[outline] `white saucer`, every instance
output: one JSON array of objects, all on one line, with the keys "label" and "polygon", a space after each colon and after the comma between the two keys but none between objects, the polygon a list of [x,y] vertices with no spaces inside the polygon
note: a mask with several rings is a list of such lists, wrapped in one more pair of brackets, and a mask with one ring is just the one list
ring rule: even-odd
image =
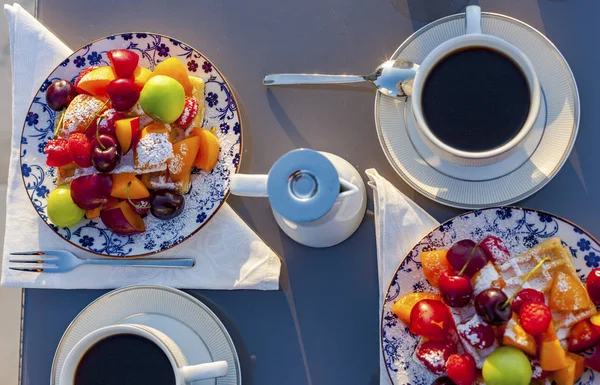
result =
[{"label": "white saucer", "polygon": [[[482,17],[482,29],[484,33],[499,37],[513,44],[525,53],[533,64],[539,77],[544,99],[534,128],[522,148],[503,161],[493,165],[480,167],[470,167],[460,166],[443,160],[429,149],[421,139],[416,129],[409,100],[386,97],[377,92],[375,103],[376,126],[380,142],[388,160],[400,176],[417,191],[435,201],[450,206],[469,209],[500,205],[508,205],[534,194],[553,178],[568,158],[574,144],[579,125],[580,107],[577,87],[570,68],[556,47],[542,34],[529,25],[507,16],[483,12]],[[465,33],[464,13],[440,19],[422,28],[406,40],[393,54],[392,59],[420,63],[436,46],[449,39]]]},{"label": "white saucer", "polygon": [[229,369],[227,376],[215,379],[194,382],[193,385],[240,385],[242,377],[239,360],[232,339],[218,317],[201,302],[195,298],[179,290],[158,286],[132,286],[110,292],[99,298],[86,307],[73,321],[66,330],[59,344],[54,358],[51,375],[51,384],[59,383],[60,372],[67,355],[77,342],[91,332],[101,327],[116,324],[136,323],[153,327],[163,332],[173,339],[181,349],[190,365],[220,360],[228,361]]}]

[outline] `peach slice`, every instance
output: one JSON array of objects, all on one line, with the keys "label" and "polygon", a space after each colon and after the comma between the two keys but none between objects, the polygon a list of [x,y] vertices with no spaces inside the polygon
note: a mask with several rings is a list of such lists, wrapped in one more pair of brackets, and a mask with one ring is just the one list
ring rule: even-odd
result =
[{"label": "peach slice", "polygon": [[422,266],[425,277],[434,287],[438,287],[439,279],[442,274],[447,271],[451,272],[453,269],[449,262],[448,262],[446,258],[447,250],[434,250],[430,251],[422,252],[420,256]]},{"label": "peach slice", "polygon": [[85,215],[86,218],[89,219],[94,219],[99,217],[101,212],[102,206],[94,209],[88,210],[86,210]]},{"label": "peach slice", "polygon": [[213,127],[210,131],[202,128],[194,128],[191,134],[200,138],[200,145],[194,164],[198,168],[205,171],[210,172],[217,164],[220,151],[220,144],[217,138],[214,134],[215,128]]},{"label": "peach slice", "polygon": [[584,369],[584,357],[575,354],[569,353],[565,360],[569,363],[565,368],[558,370],[553,373],[553,378],[556,384],[557,385],[572,385],[578,380],[582,373]]},{"label": "peach slice", "polygon": [[402,297],[394,303],[391,310],[405,325],[410,326],[410,314],[415,304],[424,299],[439,300],[441,301],[441,298],[437,294],[424,292],[417,292],[408,294]]},{"label": "peach slice", "polygon": [[111,81],[117,79],[111,66],[103,66],[89,72],[82,77],[78,83],[77,88],[80,93],[86,92],[92,95],[97,96],[102,95],[106,95],[106,87]]},{"label": "peach slice", "polygon": [[148,78],[149,79],[157,75],[163,75],[168,76],[176,80],[183,86],[186,96],[192,96],[192,86],[189,80],[186,65],[178,59],[173,57],[171,57],[158,64]]},{"label": "peach slice", "polygon": [[554,311],[573,312],[588,309],[594,306],[589,296],[585,287],[578,278],[571,274],[560,271],[554,276],[552,284],[548,303],[550,310]]},{"label": "peach slice", "polygon": [[575,361],[575,381],[577,381],[582,374],[585,369],[585,357],[582,356],[578,354],[570,352],[567,352],[567,356],[573,360]]},{"label": "peach slice", "polygon": [[126,154],[130,149],[135,147],[137,143],[137,139],[139,135],[140,117],[133,117],[135,118],[120,119],[115,122],[115,132],[123,154]]},{"label": "peach slice", "polygon": [[168,166],[171,178],[175,182],[181,182],[182,186],[181,191],[186,193],[189,188],[191,174],[200,145],[200,138],[197,136],[192,136],[173,144],[173,157],[169,159]]},{"label": "peach slice", "polygon": [[122,201],[100,212],[100,217],[104,224],[115,233],[122,235],[131,235],[143,232],[145,231],[145,224],[143,220],[132,208],[127,201]]},{"label": "peach slice", "polygon": [[150,194],[144,183],[135,176],[137,175],[130,173],[125,173],[123,174],[117,174],[113,175],[113,181],[112,185],[111,196],[123,199],[127,199],[127,185],[131,182],[129,189],[129,199],[139,199],[146,198],[150,196]]},{"label": "peach slice", "polygon": [[144,67],[138,65],[134,71],[133,75],[135,84],[138,88],[140,90],[142,89],[152,73],[153,72]]},{"label": "peach slice", "polygon": [[548,371],[556,371],[567,367],[569,364],[566,353],[557,337],[553,323],[551,322],[546,332],[542,333],[541,343],[539,353],[540,365],[543,370]]},{"label": "peach slice", "polygon": [[537,351],[537,345],[534,337],[526,332],[521,326],[518,321],[518,317],[513,313],[512,317],[506,325],[506,329],[503,335],[502,343],[505,345],[509,345],[518,348],[530,356],[535,356]]}]

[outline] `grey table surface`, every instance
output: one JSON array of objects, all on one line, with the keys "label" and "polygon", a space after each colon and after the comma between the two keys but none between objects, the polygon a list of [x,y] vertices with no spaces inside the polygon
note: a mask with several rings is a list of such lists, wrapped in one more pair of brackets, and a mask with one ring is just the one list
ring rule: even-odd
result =
[{"label": "grey table surface", "polygon": [[[441,222],[462,212],[432,202],[407,187],[387,162],[376,137],[373,113],[374,92],[370,87],[337,88],[264,88],[260,79],[269,72],[368,73],[385,59],[411,34],[435,18],[454,12],[460,1],[440,0],[278,0],[180,1],[142,0],[89,2],[76,0],[39,0],[38,17],[73,49],[101,36],[126,31],[153,31],[176,37],[199,49],[219,67],[235,87],[244,120],[244,145],[241,171],[249,173],[266,172],[281,154],[301,146],[332,152],[347,159],[361,171],[373,167]],[[240,351],[245,384],[379,384],[379,360],[378,289],[372,195],[369,190],[369,212],[356,234],[344,243],[329,249],[311,249],[294,243],[277,228],[266,200],[231,198],[227,201],[285,261],[280,292],[193,290],[224,319]],[[600,2],[588,0],[481,0],[482,10],[506,14],[522,20],[546,34],[566,57],[578,82],[582,111],[579,135],[574,150],[563,170],[542,190],[523,202],[522,206],[549,211],[573,221],[600,237],[598,158],[600,138],[600,109],[598,103],[600,52],[595,45],[600,32]],[[94,290],[29,290],[25,290],[22,359],[22,384],[48,384],[53,354],[64,330],[81,309],[106,291]]]}]

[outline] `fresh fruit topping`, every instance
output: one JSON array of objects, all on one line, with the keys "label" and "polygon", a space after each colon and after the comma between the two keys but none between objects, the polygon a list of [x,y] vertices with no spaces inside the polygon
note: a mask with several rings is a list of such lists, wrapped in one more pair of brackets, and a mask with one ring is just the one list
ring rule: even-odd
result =
[{"label": "fresh fruit topping", "polygon": [[91,174],[93,175],[82,176],[75,179],[71,182],[71,196],[74,202],[81,208],[85,210],[91,210],[105,205],[108,201],[112,187],[112,179],[110,175],[100,174]]},{"label": "fresh fruit topping", "polygon": [[123,49],[116,49],[114,50],[108,51],[107,55],[116,76],[120,78],[130,78],[133,74],[137,66],[139,60],[139,56],[134,52],[129,50]]},{"label": "fresh fruit topping", "polygon": [[428,370],[437,375],[445,374],[445,366],[446,362],[451,356],[457,352],[457,346],[453,342],[446,340],[441,341],[429,340],[419,344],[415,352],[415,356]]},{"label": "fresh fruit topping", "polygon": [[121,148],[116,138],[108,135],[97,135],[97,138],[94,139],[91,144],[92,156],[92,162],[95,168],[100,172],[107,173],[113,171],[119,163],[121,158]]},{"label": "fresh fruit topping", "polygon": [[595,346],[600,342],[600,336],[589,320],[582,320],[576,324],[572,329],[569,336],[568,341],[568,350],[572,352],[577,353],[590,349]]},{"label": "fresh fruit topping", "polygon": [[486,322],[493,325],[499,325],[507,322],[511,318],[512,312],[511,307],[507,305],[508,298],[502,290],[495,288],[490,288],[483,291],[475,297],[475,308],[478,315]]},{"label": "fresh fruit topping", "polygon": [[572,275],[561,271],[559,271],[554,277],[550,291],[549,304],[549,308],[553,310],[569,312],[578,311],[590,308],[593,304],[585,288],[579,279]]},{"label": "fresh fruit topping", "polygon": [[519,314],[520,309],[523,304],[532,302],[537,303],[544,304],[545,302],[544,294],[534,289],[530,288],[524,288],[519,291],[515,296],[511,302],[511,307],[514,313]]},{"label": "fresh fruit topping", "polygon": [[446,363],[446,371],[449,377],[458,385],[471,385],[476,380],[477,374],[475,361],[471,355],[467,353],[462,355],[454,354],[449,357]]},{"label": "fresh fruit topping", "polygon": [[[204,100],[205,91],[205,87],[204,80],[198,77],[192,76],[188,76],[189,80],[192,86],[192,97],[196,98],[196,100],[200,101]],[[198,107],[199,107],[198,112],[196,116],[193,120],[191,125],[194,127],[202,127],[204,113],[205,103],[201,102]]]},{"label": "fresh fruit topping", "polygon": [[582,356],[574,353],[568,352],[567,351],[567,356],[574,361],[575,361],[575,381],[579,378],[585,369],[585,358]]},{"label": "fresh fruit topping", "polygon": [[517,315],[513,313],[512,317],[506,325],[502,338],[502,344],[518,348],[530,356],[535,356],[537,353],[537,343],[535,337],[525,331],[518,321]]},{"label": "fresh fruit topping", "polygon": [[77,83],[77,90],[81,93],[87,93],[91,95],[98,96],[106,95],[106,88],[109,83],[115,79],[115,75],[111,66],[101,66],[83,75]]},{"label": "fresh fruit topping", "polygon": [[539,359],[534,357],[528,357],[530,361],[532,372],[532,380],[542,380],[550,375],[550,372],[546,371],[544,371],[541,367]]},{"label": "fresh fruit topping", "polygon": [[445,376],[443,376],[438,378],[430,385],[456,385],[456,383],[452,381],[449,377]]},{"label": "fresh fruit topping", "polygon": [[145,231],[145,225],[143,220],[132,208],[127,201],[123,201],[101,211],[100,218],[105,225],[115,233],[123,235],[131,235]]},{"label": "fresh fruit topping", "polygon": [[440,276],[445,272],[453,272],[453,269],[446,257],[447,250],[434,250],[432,251],[425,251],[420,254],[420,259],[425,277],[432,286],[438,287]]},{"label": "fresh fruit topping", "polygon": [[589,320],[592,326],[599,335],[600,335],[600,314],[595,314],[589,318]]},{"label": "fresh fruit topping", "polygon": [[415,293],[410,293],[402,297],[393,304],[391,310],[405,325],[410,326],[410,315],[411,311],[415,304],[424,299],[441,300],[441,299],[437,294],[422,292],[413,292]]},{"label": "fresh fruit topping", "polygon": [[124,173],[122,174],[118,174],[112,175],[112,189],[110,195],[117,198],[123,199],[127,199],[128,195],[132,199],[141,199],[150,197],[150,193],[142,181],[136,177],[136,175],[132,173]]},{"label": "fresh fruit topping", "polygon": [[468,266],[464,269],[464,273],[471,278],[478,271],[485,266],[488,260],[484,251],[472,240],[465,239],[457,242],[449,249],[446,258],[456,271],[461,270],[466,265]]},{"label": "fresh fruit topping", "polygon": [[[103,135],[108,135],[115,136],[115,125],[116,121],[122,118],[122,115],[113,108],[111,108],[104,111],[96,120],[98,134]],[[86,134],[91,141],[95,136],[95,129],[87,129]]]},{"label": "fresh fruit topping", "polygon": [[49,194],[48,199],[47,210],[48,216],[51,222],[58,226],[64,227],[68,227],[77,224],[83,217],[86,212],[76,205],[71,196],[72,195],[69,186],[64,185],[62,186],[58,186]]},{"label": "fresh fruit topping", "polygon": [[184,208],[185,202],[183,195],[171,190],[165,189],[157,189],[152,192],[150,202],[151,207],[150,212],[155,217],[162,220],[168,220],[180,215]]},{"label": "fresh fruit topping", "polygon": [[470,278],[465,275],[455,275],[448,272],[444,272],[439,279],[439,286],[440,292],[445,303],[453,307],[463,307],[470,302],[473,292],[473,287]]},{"label": "fresh fruit topping", "polygon": [[158,123],[152,123],[142,129],[135,150],[135,164],[137,168],[154,167],[164,164],[166,159],[173,157],[173,147],[169,137],[169,130],[164,124]]},{"label": "fresh fruit topping", "polygon": [[543,370],[548,371],[557,371],[569,365],[566,359],[566,353],[556,335],[553,323],[551,322],[547,331],[542,334],[539,352],[540,365]]},{"label": "fresh fruit topping", "polygon": [[74,86],[77,88],[79,84],[79,83],[84,76],[90,72],[98,68],[98,66],[91,66],[93,67],[89,67],[82,70],[80,72],[74,83]]},{"label": "fresh fruit topping", "polygon": [[195,97],[191,97],[185,96],[185,102],[183,112],[175,122],[179,126],[183,128],[189,127],[196,116],[199,110],[198,106],[199,106],[198,102]]},{"label": "fresh fruit topping", "polygon": [[140,117],[133,117],[135,118],[120,119],[115,122],[115,128],[116,136],[122,149],[123,154],[125,154],[131,149],[136,147],[139,136],[140,130]]},{"label": "fresh fruit topping", "polygon": [[194,128],[192,131],[192,135],[200,137],[200,147],[194,163],[195,167],[207,172],[211,172],[217,164],[220,151],[220,142],[214,134],[215,128],[213,127],[210,131],[202,128]]},{"label": "fresh fruit topping", "polygon": [[170,77],[162,75],[158,75],[152,77],[147,81],[142,90],[139,97],[139,103],[144,112],[153,119],[159,122],[169,124],[174,122],[182,114],[185,103],[185,93],[183,88],[179,82]]},{"label": "fresh fruit topping", "polygon": [[46,100],[49,107],[55,111],[59,111],[65,109],[72,101],[76,97],[78,93],[74,86],[68,81],[64,80],[54,80],[51,84],[46,91]]},{"label": "fresh fruit topping", "polygon": [[168,168],[170,176],[173,181],[182,184],[181,191],[188,191],[191,184],[191,175],[194,166],[194,162],[200,146],[200,138],[196,136],[192,136],[172,144],[173,155],[168,162]]},{"label": "fresh fruit topping", "polygon": [[99,217],[100,215],[101,209],[104,207],[102,206],[94,209],[88,210],[85,211],[85,218],[90,219],[94,219]]},{"label": "fresh fruit topping", "polygon": [[490,261],[497,265],[501,265],[502,264],[510,259],[510,253],[504,244],[502,240],[497,237],[493,236],[487,236],[481,241],[479,245],[486,255]]},{"label": "fresh fruit topping", "polygon": [[48,141],[43,152],[47,155],[46,162],[47,165],[53,167],[58,167],[66,165],[72,162],[72,159],[68,147],[68,141],[63,138],[56,138]]},{"label": "fresh fruit topping", "polygon": [[143,198],[141,199],[129,199],[127,200],[130,205],[135,212],[139,215],[142,216],[146,216],[149,212],[151,207],[149,198]]},{"label": "fresh fruit topping", "polygon": [[457,330],[460,336],[472,346],[478,349],[484,349],[493,345],[495,341],[495,332],[492,326],[483,322],[477,317],[472,317],[472,318],[457,325]]},{"label": "fresh fruit topping", "polygon": [[410,329],[411,333],[433,340],[443,340],[447,338],[447,332],[452,321],[448,309],[443,302],[429,299],[424,299],[415,304],[411,311],[410,318]]},{"label": "fresh fruit topping", "polygon": [[134,82],[135,83],[137,88],[141,91],[143,88],[148,79],[152,73],[150,70],[142,66],[138,65],[135,70],[133,74]]},{"label": "fresh fruit topping", "polygon": [[113,107],[118,111],[126,111],[132,108],[136,104],[140,97],[140,92],[132,79],[121,79],[112,80],[107,86],[106,91],[112,102]]},{"label": "fresh fruit topping", "polygon": [[552,320],[552,315],[548,307],[544,304],[529,302],[522,305],[519,314],[521,325],[526,332],[533,335],[537,335],[546,331]]},{"label": "fresh fruit topping", "polygon": [[482,373],[486,385],[529,385],[532,377],[532,371],[530,362],[526,355],[520,350],[511,346],[505,346],[497,349],[488,356],[483,364]]},{"label": "fresh fruit topping", "polygon": [[91,157],[91,144],[85,134],[81,133],[74,133],[70,135],[68,142],[68,146],[69,154],[75,163],[80,167],[86,168],[92,166]]},{"label": "fresh fruit topping", "polygon": [[184,63],[176,58],[169,58],[158,64],[150,76],[149,80],[157,76],[166,76],[178,81],[184,90],[186,96],[192,96],[192,86],[189,79],[187,69]]},{"label": "fresh fruit topping", "polygon": [[600,304],[600,268],[594,268],[588,275],[586,281],[586,285],[588,293],[592,301],[596,304]]},{"label": "fresh fruit topping", "polygon": [[568,363],[566,367],[559,370],[553,373],[553,380],[556,385],[574,385],[581,373],[577,374],[577,369],[578,363],[573,359],[569,355],[566,358],[567,363]]}]

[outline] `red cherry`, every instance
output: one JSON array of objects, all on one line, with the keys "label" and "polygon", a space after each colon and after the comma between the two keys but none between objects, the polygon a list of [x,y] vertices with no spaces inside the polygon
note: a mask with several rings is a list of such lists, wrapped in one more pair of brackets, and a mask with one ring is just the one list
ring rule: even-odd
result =
[{"label": "red cherry", "polygon": [[138,101],[140,93],[133,80],[129,79],[116,79],[109,83],[106,89],[107,93],[111,100],[113,108],[118,111],[126,111],[132,108]]},{"label": "red cherry", "polygon": [[460,271],[466,265],[467,265],[463,273],[470,277],[476,274],[479,270],[485,266],[488,261],[488,259],[484,251],[472,240],[465,239],[457,242],[448,251],[446,257],[448,261],[455,270]]},{"label": "red cherry", "polygon": [[469,303],[472,297],[473,291],[473,287],[470,278],[464,275],[456,275],[445,272],[440,276],[438,285],[439,285],[440,292],[445,303],[453,307],[463,307]]},{"label": "red cherry", "polygon": [[444,303],[438,300],[423,299],[415,304],[411,311],[410,318],[410,329],[411,333],[433,340],[445,340],[448,336],[448,331],[451,322],[451,318],[448,309]]},{"label": "red cherry", "polygon": [[587,290],[590,297],[595,304],[600,304],[600,268],[596,268],[591,271],[587,277],[586,284]]},{"label": "red cherry", "polygon": [[107,54],[112,67],[114,71],[118,78],[130,78],[133,74],[137,66],[139,60],[139,56],[134,52],[129,50],[123,49],[116,49],[108,52]]}]

